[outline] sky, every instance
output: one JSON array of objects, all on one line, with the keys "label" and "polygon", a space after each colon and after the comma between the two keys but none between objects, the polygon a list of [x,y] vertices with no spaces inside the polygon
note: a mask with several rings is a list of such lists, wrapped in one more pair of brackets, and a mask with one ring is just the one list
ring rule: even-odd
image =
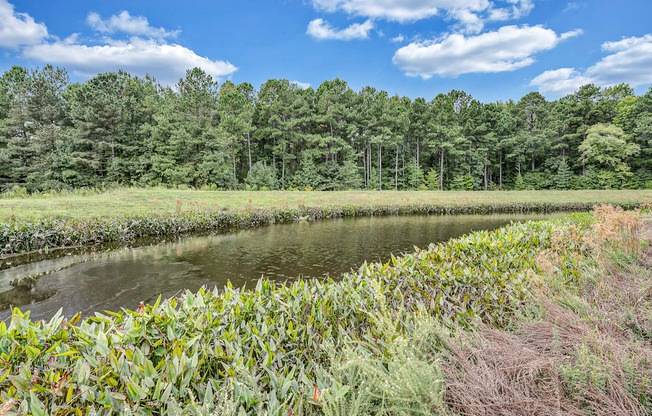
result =
[{"label": "sky", "polygon": [[187,69],[198,66],[220,81],[249,82],[257,87],[270,78],[285,78],[303,88],[317,88],[321,82],[339,77],[356,91],[368,85],[402,96],[431,98],[452,89],[464,90],[482,102],[516,100],[531,91],[539,91],[549,99],[559,98],[590,82],[602,87],[627,82],[641,95],[652,85],[652,0],[338,0],[144,1],[0,0],[0,72],[17,65],[33,68],[49,64],[66,68],[74,81],[82,81],[99,73],[123,69],[138,75],[150,74],[163,84],[174,85]]}]

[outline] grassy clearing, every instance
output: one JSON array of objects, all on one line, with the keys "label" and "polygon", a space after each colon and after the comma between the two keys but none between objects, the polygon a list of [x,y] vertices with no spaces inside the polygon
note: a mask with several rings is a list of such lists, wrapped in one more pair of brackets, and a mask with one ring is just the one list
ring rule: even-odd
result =
[{"label": "grassy clearing", "polygon": [[8,326],[0,324],[0,398],[7,408],[22,413],[70,414],[74,409],[95,413],[182,414],[356,415],[483,414],[649,414],[652,410],[652,292],[650,286],[652,252],[642,252],[639,215],[605,207],[594,214],[577,214],[567,219],[517,224],[491,232],[478,232],[381,264],[366,265],[340,282],[301,281],[285,286],[261,280],[254,290],[232,289],[191,293],[132,311],[97,316],[81,322],[56,317],[48,323],[33,323],[17,310]]},{"label": "grassy clearing", "polygon": [[400,205],[419,204],[456,205],[524,203],[642,203],[646,199],[652,199],[652,190],[576,191],[492,191],[484,192],[390,191],[303,192],[283,191],[223,191],[175,190],[159,188],[147,189],[127,188],[98,193],[91,192],[66,195],[18,197],[0,199],[0,219],[7,219],[13,216],[20,218],[67,218],[112,217],[124,214],[163,213],[192,210],[229,210],[285,208],[296,208],[302,206],[322,207],[332,205]]}]

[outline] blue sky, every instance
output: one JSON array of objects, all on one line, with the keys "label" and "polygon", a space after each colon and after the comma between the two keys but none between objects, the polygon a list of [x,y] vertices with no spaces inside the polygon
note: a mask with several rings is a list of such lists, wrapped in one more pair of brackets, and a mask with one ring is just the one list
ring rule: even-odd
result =
[{"label": "blue sky", "polygon": [[452,89],[462,89],[483,101],[518,99],[529,91],[539,91],[552,100],[590,82],[605,86],[627,81],[641,94],[652,82],[652,1],[648,0],[336,0],[168,1],[38,1],[0,0],[0,70],[6,70],[15,64],[34,67],[49,63],[67,68],[75,80],[82,80],[101,72],[123,69],[142,75],[148,72],[164,83],[174,84],[187,68],[198,65],[220,80],[247,81],[257,87],[268,78],[283,78],[316,88],[324,80],[341,77],[356,91],[367,84],[394,94],[429,98]]}]

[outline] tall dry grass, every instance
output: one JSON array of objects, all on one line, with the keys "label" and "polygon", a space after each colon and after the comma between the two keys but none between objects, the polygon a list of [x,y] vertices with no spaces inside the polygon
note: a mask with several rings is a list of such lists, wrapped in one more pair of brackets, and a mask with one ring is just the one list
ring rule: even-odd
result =
[{"label": "tall dry grass", "polygon": [[[652,415],[652,299],[652,250],[644,247],[650,243],[642,240],[644,231],[640,213],[607,206],[594,208],[595,225],[590,232],[581,234],[573,226],[557,231],[551,249],[539,255],[538,281],[540,287],[530,307],[525,310],[510,330],[498,330],[484,325],[474,332],[462,333],[449,347],[440,370],[446,375],[444,401],[454,415]],[[592,255],[592,261],[587,264],[563,264],[555,249],[567,244],[582,244]],[[558,282],[562,267],[579,267],[577,280],[572,282]]]}]

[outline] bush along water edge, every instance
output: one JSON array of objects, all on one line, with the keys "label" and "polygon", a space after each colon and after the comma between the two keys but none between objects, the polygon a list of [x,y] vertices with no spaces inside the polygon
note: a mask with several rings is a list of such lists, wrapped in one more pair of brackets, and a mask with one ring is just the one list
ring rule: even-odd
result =
[{"label": "bush along water edge", "polygon": [[[164,214],[128,214],[111,218],[94,217],[89,219],[14,219],[0,222],[0,255],[26,253],[41,250],[116,242],[128,242],[141,237],[154,236],[168,236],[209,230],[252,227],[303,220],[311,221],[320,219],[359,216],[401,215],[416,214],[448,215],[461,214],[524,213],[576,212],[591,211],[594,203],[510,203],[506,204],[441,205],[418,204],[398,205],[354,205],[319,207],[281,208],[265,210],[225,211],[189,211]],[[615,204],[627,209],[638,208],[637,202],[627,204]]]},{"label": "bush along water edge", "polygon": [[[430,345],[436,344],[441,332],[424,330],[423,322],[436,322],[438,327],[453,332],[486,324],[496,328],[508,327],[511,318],[532,299],[533,271],[538,271],[538,255],[553,250],[563,281],[572,284],[591,248],[576,237],[559,244],[562,235],[578,235],[592,229],[592,214],[574,214],[566,218],[514,224],[494,231],[482,231],[434,245],[382,264],[364,264],[357,272],[345,275],[341,281],[302,280],[281,285],[263,279],[252,289],[228,287],[185,294],[131,311],[99,313],[82,321],[79,315],[67,320],[59,314],[48,321],[32,322],[27,313],[14,309],[10,323],[0,322],[0,400],[9,412],[37,414],[209,414],[339,414],[333,404],[346,402],[348,409],[359,405],[360,392],[368,392],[367,404],[395,402],[397,414],[423,414],[407,406],[410,391],[400,392],[402,381],[418,368],[431,378],[414,381],[430,395],[418,407],[429,415],[437,411],[441,383],[433,351],[424,351],[414,341],[426,337]],[[385,381],[360,382],[370,374]],[[344,353],[366,358],[362,361],[351,359]]]}]

